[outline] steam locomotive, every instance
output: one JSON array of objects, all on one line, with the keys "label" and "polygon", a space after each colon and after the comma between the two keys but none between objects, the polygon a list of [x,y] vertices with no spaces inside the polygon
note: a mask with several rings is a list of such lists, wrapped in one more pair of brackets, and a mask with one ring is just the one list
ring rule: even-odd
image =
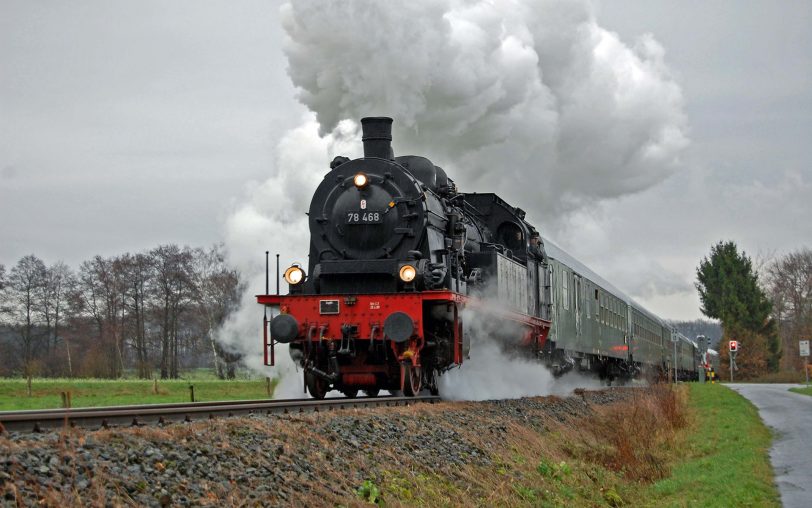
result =
[{"label": "steam locomotive", "polygon": [[608,382],[644,374],[657,375],[677,367],[685,378],[696,370],[696,346],[682,338],[677,366],[669,353],[673,331],[661,320],[638,305],[612,285],[542,237],[525,219],[525,212],[492,193],[461,193],[443,169],[421,156],[393,156],[390,117],[362,118],[364,157],[353,160],[337,156],[315,192],[309,208],[310,245],[308,266],[292,265],[283,272],[290,293],[257,295],[257,301],[267,309],[263,324],[263,344],[266,366],[275,363],[275,344],[288,344],[292,359],[303,367],[304,383],[313,398],[323,398],[332,389],[354,398],[360,391],[375,397],[382,389],[415,395],[425,389],[436,395],[438,375],[463,364],[470,352],[472,336],[479,333],[499,343],[508,353],[536,359],[558,376],[572,369],[593,372]]}]

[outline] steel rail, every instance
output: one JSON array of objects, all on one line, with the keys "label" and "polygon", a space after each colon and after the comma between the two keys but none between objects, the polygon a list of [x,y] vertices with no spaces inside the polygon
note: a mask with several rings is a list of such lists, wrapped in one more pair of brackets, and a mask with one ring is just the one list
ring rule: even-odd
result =
[{"label": "steel rail", "polygon": [[434,403],[441,400],[439,396],[419,396],[417,397],[382,397],[311,399],[254,400],[119,406],[13,411],[0,412],[0,431],[17,432],[39,432],[71,427],[102,428],[156,424],[212,419],[219,416],[235,416],[255,414],[279,414],[299,412],[315,412],[367,407],[394,406],[405,406],[420,402]]}]

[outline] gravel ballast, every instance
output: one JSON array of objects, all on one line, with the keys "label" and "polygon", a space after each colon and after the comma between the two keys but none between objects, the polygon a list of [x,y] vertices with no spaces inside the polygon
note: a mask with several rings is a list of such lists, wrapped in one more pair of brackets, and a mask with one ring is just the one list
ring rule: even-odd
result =
[{"label": "gravel ballast", "polygon": [[591,414],[595,405],[604,405],[628,399],[633,388],[583,392],[566,398],[547,397],[478,402],[446,402],[405,407],[344,410],[328,412],[230,418],[187,424],[92,431],[74,429],[43,434],[7,433],[0,436],[0,480],[3,505],[144,505],[148,506],[223,505],[263,505],[313,504],[315,499],[331,505],[357,501],[356,491],[367,480],[376,481],[388,472],[420,472],[455,479],[468,467],[491,466],[496,459],[494,451],[504,444],[512,428],[518,425],[545,433],[550,422],[572,422]]}]

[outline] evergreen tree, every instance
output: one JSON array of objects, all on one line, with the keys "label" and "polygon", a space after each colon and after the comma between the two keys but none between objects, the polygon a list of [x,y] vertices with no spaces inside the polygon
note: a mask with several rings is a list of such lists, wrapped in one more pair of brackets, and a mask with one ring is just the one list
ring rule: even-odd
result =
[{"label": "evergreen tree", "polygon": [[724,326],[737,325],[752,331],[761,331],[769,318],[772,309],[771,304],[758,282],[758,278],[751,261],[743,251],[740,255],[735,242],[720,242],[712,247],[710,257],[702,260],[697,270],[697,287],[702,305],[701,310],[706,316],[720,320]]},{"label": "evergreen tree", "polygon": [[776,328],[771,318],[772,304],[759,284],[758,275],[750,260],[742,250],[741,254],[733,241],[721,241],[712,247],[710,256],[703,259],[697,269],[697,281],[695,285],[698,290],[702,306],[701,311],[708,317],[720,320],[727,339],[748,339],[745,347],[748,353],[739,357],[743,362],[748,363],[748,358],[755,361],[748,373],[754,377],[777,368],[780,351]]}]

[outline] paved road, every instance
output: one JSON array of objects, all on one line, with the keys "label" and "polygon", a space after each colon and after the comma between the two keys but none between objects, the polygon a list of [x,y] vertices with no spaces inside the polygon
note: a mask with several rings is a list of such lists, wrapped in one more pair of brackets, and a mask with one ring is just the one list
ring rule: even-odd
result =
[{"label": "paved road", "polygon": [[726,384],[748,399],[757,407],[764,422],[776,432],[770,452],[771,462],[775,471],[775,478],[784,507],[790,508],[801,507],[805,508],[812,507],[812,397],[787,391],[790,387],[799,386],[791,384]]}]

